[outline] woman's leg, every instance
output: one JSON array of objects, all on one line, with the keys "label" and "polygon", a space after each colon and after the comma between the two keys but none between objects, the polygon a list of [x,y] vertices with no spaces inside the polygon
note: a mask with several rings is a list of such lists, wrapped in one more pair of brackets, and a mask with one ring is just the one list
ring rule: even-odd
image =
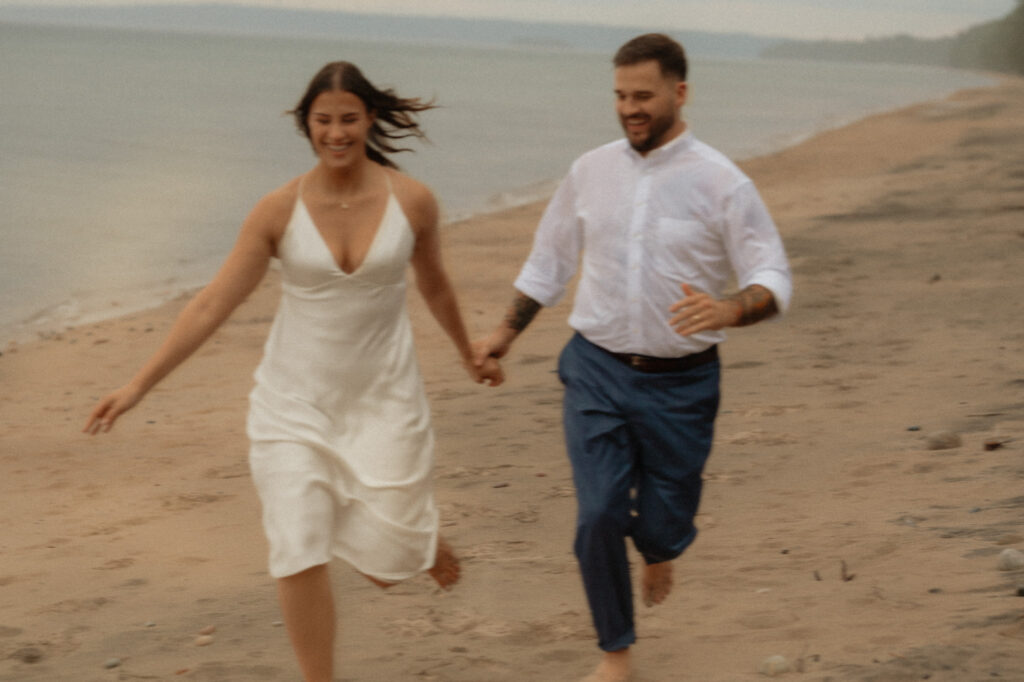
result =
[{"label": "woman's leg", "polygon": [[305,682],[333,682],[333,651],[336,628],[334,605],[327,564],[321,564],[293,575],[278,579],[278,597],[291,643]]}]

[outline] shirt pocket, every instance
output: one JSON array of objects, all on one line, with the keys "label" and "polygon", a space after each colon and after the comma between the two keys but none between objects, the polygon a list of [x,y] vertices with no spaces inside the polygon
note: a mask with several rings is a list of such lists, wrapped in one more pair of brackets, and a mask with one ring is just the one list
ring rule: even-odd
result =
[{"label": "shirt pocket", "polygon": [[652,262],[659,273],[674,279],[684,279],[701,277],[710,270],[713,271],[719,267],[724,256],[724,251],[717,233],[700,221],[664,217],[657,220],[654,232],[654,242],[651,246]]}]

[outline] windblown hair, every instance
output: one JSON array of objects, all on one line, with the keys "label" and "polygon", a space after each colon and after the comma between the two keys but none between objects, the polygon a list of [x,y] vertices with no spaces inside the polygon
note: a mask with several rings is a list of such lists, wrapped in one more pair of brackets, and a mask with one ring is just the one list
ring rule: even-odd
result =
[{"label": "windblown hair", "polygon": [[687,77],[688,65],[686,56],[682,45],[666,35],[658,33],[650,33],[635,37],[620,47],[613,59],[614,67],[629,66],[652,60],[658,62],[662,75],[667,76],[675,76],[684,82]]},{"label": "windblown hair", "polygon": [[369,159],[387,167],[399,168],[386,154],[412,150],[392,145],[393,141],[408,137],[427,138],[419,126],[416,115],[420,112],[436,107],[432,102],[424,102],[417,98],[399,98],[392,89],[378,89],[364,76],[357,66],[348,61],[329,62],[314,76],[296,107],[287,113],[293,116],[300,132],[311,142],[309,121],[310,109],[315,99],[323,92],[336,91],[350,92],[362,101],[368,112],[374,114],[375,120],[368,134],[366,152]]}]

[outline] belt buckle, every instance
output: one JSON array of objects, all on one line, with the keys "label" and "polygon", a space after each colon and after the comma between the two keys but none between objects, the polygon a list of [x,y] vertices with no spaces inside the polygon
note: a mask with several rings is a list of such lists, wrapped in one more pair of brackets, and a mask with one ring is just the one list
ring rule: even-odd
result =
[{"label": "belt buckle", "polygon": [[632,355],[629,359],[629,365],[635,369],[639,369],[644,364],[644,360],[641,356],[637,355]]}]

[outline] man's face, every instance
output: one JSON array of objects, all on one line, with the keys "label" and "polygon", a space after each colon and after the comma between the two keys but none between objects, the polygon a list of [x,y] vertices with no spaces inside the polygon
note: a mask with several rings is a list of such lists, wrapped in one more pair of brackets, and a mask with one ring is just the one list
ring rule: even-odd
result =
[{"label": "man's face", "polygon": [[674,138],[685,130],[685,125],[680,116],[679,110],[686,100],[686,83],[673,76],[662,75],[659,63],[653,60],[615,68],[614,75],[616,110],[627,139],[633,148],[643,155]]}]

